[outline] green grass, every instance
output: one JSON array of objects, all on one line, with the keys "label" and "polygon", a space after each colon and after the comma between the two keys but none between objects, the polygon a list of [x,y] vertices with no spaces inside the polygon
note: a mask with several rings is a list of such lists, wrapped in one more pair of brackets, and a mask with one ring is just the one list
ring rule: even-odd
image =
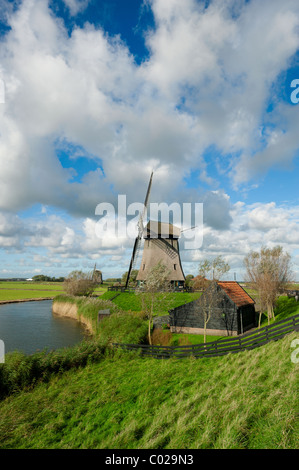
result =
[{"label": "green grass", "polygon": [[53,290],[57,291],[58,290],[63,290],[63,283],[53,282],[46,282],[12,281],[5,281],[0,282],[0,290],[5,289],[32,290],[30,289],[37,290],[44,290],[48,289],[53,291]]},{"label": "green grass", "polygon": [[299,313],[299,302],[296,302],[295,298],[290,298],[283,296],[282,296],[277,299],[275,311],[275,321],[279,321]]},{"label": "green grass", "polygon": [[[172,336],[171,343],[169,344],[173,345],[200,344],[204,343],[204,337],[203,335],[187,334],[177,334],[173,333]],[[224,337],[223,336],[209,335],[208,335],[206,337],[206,342],[212,342],[217,340]]]},{"label": "green grass", "polygon": [[68,348],[63,348],[58,350],[37,352],[31,355],[27,355],[19,351],[10,352],[5,355],[5,363],[0,365],[0,399],[27,388],[31,388],[39,382],[47,382],[51,377],[70,369],[84,366],[88,363],[100,360],[105,355],[105,347],[99,340],[85,340],[75,346]]},{"label": "green grass", "polygon": [[[164,298],[159,304],[158,310],[154,312],[157,315],[168,315],[168,311],[181,305],[192,301],[200,297],[201,293],[197,292],[193,293],[179,292],[174,293],[162,294],[157,294],[157,298],[162,297]],[[120,308],[125,311],[131,310],[132,311],[142,311],[142,305],[141,296],[133,292],[119,293],[112,291],[108,291],[103,294],[101,298],[105,299],[110,300],[114,303]]]},{"label": "green grass", "polygon": [[[60,373],[72,368],[76,368],[84,365],[88,362],[101,359],[104,353],[111,353],[111,344],[115,342],[131,343],[138,344],[147,342],[148,326],[142,315],[135,312],[123,312],[116,306],[108,301],[92,298],[78,298],[64,295],[56,296],[56,300],[66,302],[75,303],[78,308],[78,317],[82,316],[90,321],[93,326],[93,334],[90,338],[75,346],[54,351],[45,350],[31,355],[27,355],[18,351],[5,354],[5,363],[0,365],[0,399],[26,387],[31,387],[40,380],[47,380],[51,375]],[[110,308],[111,315],[97,323],[98,310]]]},{"label": "green grass", "polygon": [[[52,298],[61,293],[64,293],[64,288],[63,283],[53,282],[46,282],[6,281],[2,281],[0,284],[0,301],[19,300],[23,300],[28,299],[52,297]],[[94,290],[94,295],[101,295],[107,291],[107,285],[101,285]]]},{"label": "green grass", "polygon": [[19,300],[53,297],[57,295],[58,292],[63,292],[63,288],[62,283],[54,283],[47,282],[41,283],[14,281],[12,282],[8,281],[0,282],[0,301]]},{"label": "green grass", "polygon": [[31,299],[40,298],[45,298],[49,297],[51,298],[57,295],[57,290],[52,291],[52,290],[47,291],[39,290],[31,290],[33,291],[25,290],[11,290],[13,291],[0,290],[0,301],[17,300]]},{"label": "green grass", "polygon": [[[289,298],[285,296],[282,296],[277,299],[275,310],[274,308],[275,319],[270,320],[270,324],[282,320],[299,313],[299,303],[293,298]],[[265,312],[264,314],[263,312],[261,320],[261,327],[268,325],[268,318]]]},{"label": "green grass", "polygon": [[[0,404],[0,448],[28,448],[171,449],[213,449],[298,448],[299,437],[298,420],[298,365],[291,362],[292,342],[299,334],[295,333],[257,349],[223,357],[195,360],[194,358],[161,360],[141,358],[138,354],[109,349],[110,342],[143,342],[146,338],[147,324],[140,313],[131,310],[123,311],[115,303],[103,298],[77,298],[60,295],[56,299],[76,303],[80,314],[94,321],[100,308],[111,308],[111,316],[96,325],[94,340],[69,348],[49,353],[43,352],[28,356],[18,353],[7,354],[5,364],[0,365],[0,395],[4,398]],[[281,319],[296,313],[298,309],[294,299],[280,298],[276,310],[276,318]],[[198,343],[203,338],[198,335],[184,335]]]},{"label": "green grass", "polygon": [[83,368],[67,371],[61,376],[54,377],[47,383],[39,384],[32,390],[16,394],[7,398],[0,403],[0,448],[20,448],[119,449],[298,449],[299,436],[298,423],[298,365],[291,362],[291,341],[299,335],[294,333],[279,341],[271,343],[255,350],[217,358],[204,359],[166,360],[143,359],[131,354],[118,354],[114,357],[106,357],[96,364],[90,364]]},{"label": "green grass", "polygon": [[[147,323],[141,313],[132,311],[124,311],[118,306],[112,302],[103,298],[103,296],[96,298],[76,297],[62,294],[55,297],[54,302],[65,302],[76,303],[78,310],[78,317],[82,316],[89,321],[92,326],[94,336],[103,344],[107,345],[113,342],[136,343],[145,343],[147,338]],[[110,309],[110,316],[98,322],[98,310]]]}]

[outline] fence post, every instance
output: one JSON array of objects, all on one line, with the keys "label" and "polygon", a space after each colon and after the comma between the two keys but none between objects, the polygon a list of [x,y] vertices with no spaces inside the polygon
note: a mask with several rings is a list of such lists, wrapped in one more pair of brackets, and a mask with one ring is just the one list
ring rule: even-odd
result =
[{"label": "fence post", "polygon": [[296,320],[294,316],[292,320],[293,326],[293,330],[296,331]]}]

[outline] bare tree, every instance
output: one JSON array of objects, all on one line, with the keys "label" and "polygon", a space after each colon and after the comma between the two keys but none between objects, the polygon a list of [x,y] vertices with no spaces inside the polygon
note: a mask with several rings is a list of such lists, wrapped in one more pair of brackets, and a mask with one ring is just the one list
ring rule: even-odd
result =
[{"label": "bare tree", "polygon": [[202,305],[204,328],[204,343],[206,343],[207,329],[207,325],[211,317],[213,311],[214,303],[213,293],[211,291],[211,295],[209,295],[205,296],[203,303],[202,301]]},{"label": "bare tree", "polygon": [[220,255],[215,258],[211,260],[206,259],[201,262],[199,266],[199,275],[203,276],[204,278],[208,277],[209,274],[211,274],[212,280],[220,280],[221,277],[230,270],[230,268],[229,264],[225,262],[221,255]]},{"label": "bare tree", "polygon": [[201,275],[198,275],[190,281],[190,284],[193,289],[198,290],[204,291],[210,284],[211,281],[207,280],[206,278]]},{"label": "bare tree", "polygon": [[[224,302],[225,294],[222,289],[218,286],[217,281],[212,281],[209,286],[201,297],[200,300],[201,309],[203,316],[204,332],[203,337],[204,335],[204,343],[206,342],[207,330],[207,326],[213,314],[220,308],[224,308]],[[224,320],[226,324],[228,335],[229,331],[228,321],[225,315],[225,310],[224,313]]]},{"label": "bare tree", "polygon": [[204,294],[201,299],[202,310],[203,314],[204,332],[204,342],[206,342],[206,336],[207,326],[216,307],[217,308],[222,296],[220,292],[217,288],[217,283],[206,279],[209,277],[214,281],[218,281],[226,273],[230,270],[229,264],[225,262],[221,255],[211,260],[206,259],[201,262],[199,266],[199,275],[194,281],[194,288],[198,288],[204,290]]},{"label": "bare tree", "polygon": [[244,263],[248,280],[253,288],[258,291],[260,301],[259,327],[260,327],[262,311],[267,309],[268,323],[269,325],[271,319],[275,319],[274,310],[275,302],[277,297],[293,279],[293,274],[291,270],[291,258],[289,254],[283,252],[283,248],[280,246],[276,246],[272,249],[264,247],[261,248],[260,252],[251,251],[244,259]]},{"label": "bare tree", "polygon": [[141,290],[137,291],[137,295],[141,296],[142,307],[149,321],[148,326],[148,332],[149,344],[152,344],[151,334],[152,322],[155,313],[163,302],[165,302],[166,295],[164,294],[171,292],[171,285],[169,279],[169,275],[170,273],[168,269],[163,263],[159,262],[159,263],[151,268],[148,273],[146,281]]}]

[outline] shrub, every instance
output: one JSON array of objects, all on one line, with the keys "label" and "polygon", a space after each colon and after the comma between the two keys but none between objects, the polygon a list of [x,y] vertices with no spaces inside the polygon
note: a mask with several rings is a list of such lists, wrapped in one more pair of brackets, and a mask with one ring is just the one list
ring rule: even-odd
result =
[{"label": "shrub", "polygon": [[81,271],[74,271],[68,275],[64,282],[64,289],[67,294],[75,296],[87,296],[91,294],[99,283],[94,279],[92,273],[84,273]]},{"label": "shrub", "polygon": [[152,336],[152,343],[155,345],[167,346],[171,344],[172,336],[172,334],[169,329],[165,331],[159,328],[155,328],[153,331]]}]

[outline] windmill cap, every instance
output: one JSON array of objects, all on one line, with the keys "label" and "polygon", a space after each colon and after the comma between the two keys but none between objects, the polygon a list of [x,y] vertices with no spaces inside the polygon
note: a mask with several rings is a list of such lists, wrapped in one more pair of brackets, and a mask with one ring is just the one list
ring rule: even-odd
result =
[{"label": "windmill cap", "polygon": [[144,237],[147,238],[157,238],[157,236],[163,238],[169,238],[167,237],[175,238],[179,238],[181,233],[181,229],[169,223],[165,223],[156,221],[149,221],[146,226],[145,230],[144,231]]}]

